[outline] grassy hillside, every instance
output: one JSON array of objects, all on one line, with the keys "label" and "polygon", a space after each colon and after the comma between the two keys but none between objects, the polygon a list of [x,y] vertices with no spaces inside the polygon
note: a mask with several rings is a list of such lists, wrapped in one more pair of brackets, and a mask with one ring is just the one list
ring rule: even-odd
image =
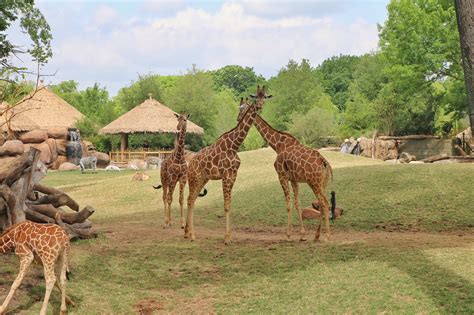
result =
[{"label": "grassy hillside", "polygon": [[[324,153],[334,168],[334,180],[330,188],[337,191],[339,205],[345,209],[345,215],[333,224],[334,237],[330,243],[298,242],[296,234],[291,242],[285,241],[286,213],[282,193],[273,167],[274,153],[269,149],[240,153],[242,164],[233,194],[232,224],[234,228],[234,242],[229,246],[223,245],[224,226],[222,192],[220,182],[210,182],[207,186],[209,192],[206,197],[198,199],[195,210],[196,242],[182,239],[177,202],[173,204],[174,227],[162,230],[163,216],[161,193],[150,186],[159,181],[158,171],[151,171],[152,181],[131,182],[132,172],[86,174],[74,173],[49,173],[44,182],[67,191],[83,205],[91,204],[98,210],[91,219],[101,232],[99,239],[73,243],[71,268],[74,274],[68,290],[79,306],[70,310],[72,314],[180,313],[474,313],[474,306],[474,232],[473,165],[390,165],[378,161],[331,152]],[[41,271],[37,267],[27,278],[10,311],[28,314],[38,314],[44,289]],[[0,301],[6,296],[7,290],[16,275],[18,263],[14,256],[0,257]],[[302,205],[309,205],[313,197],[306,187],[302,188]],[[58,313],[59,297],[56,291],[51,301],[51,309]]]}]

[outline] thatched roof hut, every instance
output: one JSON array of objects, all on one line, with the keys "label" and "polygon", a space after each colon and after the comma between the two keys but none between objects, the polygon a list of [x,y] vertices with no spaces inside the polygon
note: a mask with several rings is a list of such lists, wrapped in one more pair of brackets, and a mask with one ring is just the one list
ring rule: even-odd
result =
[{"label": "thatched roof hut", "polygon": [[7,126],[6,121],[11,117],[10,123],[10,127],[12,131],[22,132],[24,131],[28,131],[36,129],[40,129],[40,126],[34,122],[21,112],[16,107],[8,109],[9,110],[5,111],[9,105],[8,103],[4,102],[0,104],[0,113],[4,113],[0,118],[0,127],[1,125],[0,131],[7,132]]},{"label": "thatched roof hut", "polygon": [[[150,96],[151,97],[142,103],[99,130],[99,134],[122,134],[122,140],[121,149],[126,150],[128,146],[128,134],[139,133],[177,133],[177,121],[175,115],[176,113]],[[203,134],[204,132],[203,128],[188,120],[187,125],[187,133]]]},{"label": "thatched roof hut", "polygon": [[31,98],[31,95],[26,97],[24,101],[14,108],[22,112],[19,116],[23,116],[28,118],[35,123],[42,129],[48,129],[52,127],[74,127],[75,123],[84,117],[79,111],[60,97],[51,91],[46,87],[41,87]]}]

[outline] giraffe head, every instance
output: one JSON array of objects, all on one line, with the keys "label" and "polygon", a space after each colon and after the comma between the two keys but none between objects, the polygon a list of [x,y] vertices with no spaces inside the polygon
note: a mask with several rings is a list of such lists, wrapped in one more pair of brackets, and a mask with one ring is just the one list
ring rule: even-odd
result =
[{"label": "giraffe head", "polygon": [[263,107],[266,98],[267,99],[268,99],[272,97],[272,95],[267,94],[265,87],[266,86],[259,87],[261,86],[257,85],[257,90],[256,94],[252,94],[249,96],[255,100],[255,103],[254,103],[257,109],[257,110],[261,110]]},{"label": "giraffe head", "polygon": [[265,86],[264,85],[261,89],[259,85],[257,87],[257,93],[255,94],[251,94],[250,97],[254,99],[255,99],[254,103],[249,102],[249,98],[241,98],[240,103],[239,110],[239,114],[237,120],[239,121],[242,117],[246,110],[249,106],[255,106],[256,110],[258,111],[262,109],[264,104],[265,100],[272,97],[272,95],[268,95],[265,90]]},{"label": "giraffe head", "polygon": [[186,126],[187,120],[188,120],[190,116],[191,115],[186,113],[182,113],[180,114],[175,114],[176,117],[178,121],[177,129],[178,131],[182,131]]}]

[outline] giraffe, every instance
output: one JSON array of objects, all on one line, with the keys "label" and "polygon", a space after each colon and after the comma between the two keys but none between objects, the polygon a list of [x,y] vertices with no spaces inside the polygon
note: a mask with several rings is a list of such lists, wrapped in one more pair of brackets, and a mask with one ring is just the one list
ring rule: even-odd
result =
[{"label": "giraffe", "polygon": [[[35,259],[43,265],[46,284],[46,291],[40,314],[45,315],[50,295],[55,284],[59,287],[62,295],[60,313],[65,315],[66,309],[66,302],[74,304],[66,295],[66,282],[68,267],[68,258],[70,247],[69,238],[66,232],[56,224],[40,224],[29,221],[23,221],[7,229],[0,237],[0,253],[5,253],[14,250],[16,255],[20,258],[20,271],[0,309],[0,314],[4,314],[16,290],[20,285],[31,263]],[[59,269],[55,271],[55,266],[57,261],[59,261]],[[59,277],[59,286],[55,281]]]},{"label": "giraffe", "polygon": [[180,114],[174,114],[177,118],[178,122],[177,128],[178,132],[175,144],[175,148],[169,157],[165,159],[161,165],[161,169],[160,173],[161,179],[161,185],[153,186],[156,189],[163,188],[163,199],[165,215],[165,222],[163,227],[167,228],[171,226],[171,207],[175,186],[179,181],[179,201],[181,213],[181,228],[184,228],[183,203],[184,205],[184,190],[187,180],[187,164],[185,160],[184,144],[186,133],[187,121],[191,115],[184,113]]},{"label": "giraffe", "polygon": [[[258,111],[263,107],[264,99],[272,97],[265,92],[265,87],[257,86],[257,93],[255,103],[251,104],[242,115],[242,117],[238,122],[236,127],[221,135],[214,143],[198,152],[190,162],[188,169],[189,193],[187,205],[188,207],[185,231],[185,238],[195,239],[193,220],[193,210],[196,198],[198,193],[205,184],[210,180],[222,180],[222,184],[224,200],[224,207],[226,224],[225,227],[225,244],[229,244],[231,240],[230,222],[231,200],[231,194],[240,164],[240,160],[237,154],[238,149],[247,135],[250,128],[254,121]],[[245,101],[241,99],[241,105]]]},{"label": "giraffe", "polygon": [[[319,230],[324,216],[327,241],[330,237],[329,214],[329,204],[325,194],[325,190],[332,175],[332,168],[326,159],[316,150],[303,145],[293,136],[285,132],[278,131],[273,128],[258,114],[257,114],[254,124],[261,135],[277,154],[274,166],[284,193],[288,217],[287,232],[287,238],[290,239],[292,231],[291,218],[291,200],[288,182],[291,182],[294,195],[294,206],[298,211],[300,222],[300,240],[306,240],[305,233],[299,201],[299,183],[307,183],[322,204],[322,210],[323,216],[321,219],[319,228],[315,235],[315,240],[319,240]],[[239,115],[249,106],[248,102],[246,106],[242,106]]]}]

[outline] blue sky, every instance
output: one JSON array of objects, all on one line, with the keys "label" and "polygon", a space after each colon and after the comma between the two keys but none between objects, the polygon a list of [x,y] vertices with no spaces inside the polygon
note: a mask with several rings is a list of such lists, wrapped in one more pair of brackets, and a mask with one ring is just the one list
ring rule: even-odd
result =
[{"label": "blue sky", "polygon": [[[52,43],[54,56],[41,72],[48,73],[56,72],[55,77],[47,77],[46,81],[53,84],[65,80],[77,80],[82,90],[96,82],[108,89],[112,95],[142,74],[150,73],[167,74],[182,74],[194,64],[201,69],[209,70],[232,64],[253,67],[256,72],[268,78],[275,75],[291,59],[300,60],[305,57],[315,66],[331,56],[342,54],[363,54],[377,49],[377,23],[382,24],[386,18],[386,6],[389,0],[341,0],[337,1],[321,0],[248,0],[194,1],[181,0],[167,1],[148,1],[76,0],[70,1],[48,0],[36,1],[51,27],[54,39]],[[8,33],[17,42],[26,41],[20,33],[14,30]]]}]

